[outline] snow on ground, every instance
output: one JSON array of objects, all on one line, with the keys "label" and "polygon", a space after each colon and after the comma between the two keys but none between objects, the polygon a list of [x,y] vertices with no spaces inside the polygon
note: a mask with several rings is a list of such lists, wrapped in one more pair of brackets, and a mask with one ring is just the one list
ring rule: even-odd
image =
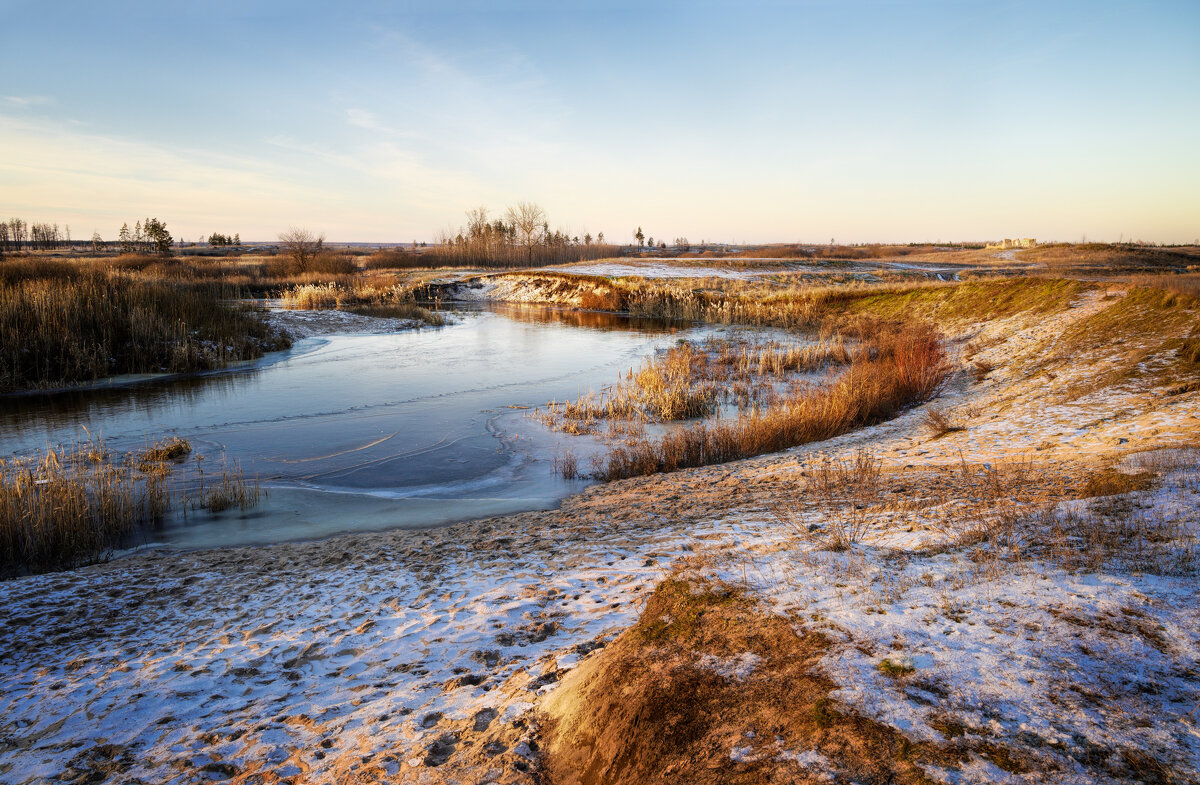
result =
[{"label": "snow on ground", "polygon": [[[6,620],[0,635],[0,780],[19,784],[101,770],[152,782],[190,782],[212,776],[303,776],[304,781],[323,781],[352,772],[394,775],[432,770],[453,747],[463,723],[477,730],[516,721],[560,669],[636,618],[638,598],[663,578],[666,563],[684,552],[689,537],[666,526],[624,527],[597,525],[559,533],[540,531],[533,515],[494,529],[472,524],[426,533],[397,532],[260,548],[186,553],[153,553],[73,572],[16,579],[0,585]],[[520,777],[521,740],[493,746],[484,757],[506,776]]]},{"label": "snow on ground", "polygon": [[[203,552],[146,554],[71,572],[17,579],[0,584],[6,622],[0,630],[0,781],[26,784],[53,778],[191,782],[223,777],[244,781],[335,781],[369,775],[416,781],[525,782],[533,751],[529,710],[574,664],[636,618],[642,598],[683,555],[722,579],[748,587],[798,625],[824,630],[836,644],[822,662],[840,702],[919,738],[954,744],[969,740],[1014,746],[1045,764],[1024,780],[1103,781],[1096,772],[1142,755],[1172,766],[1187,782],[1200,770],[1200,615],[1194,571],[1200,488],[1193,457],[1168,470],[1162,486],[1119,503],[1068,502],[1047,518],[1019,491],[971,499],[973,491],[924,500],[921,483],[944,482],[955,464],[970,464],[982,478],[1005,461],[1032,457],[1045,467],[1195,439],[1200,394],[1162,398],[1135,385],[1072,398],[1062,390],[1086,380],[1087,367],[1051,378],[1033,373],[1021,358],[1050,353],[1064,326],[1105,304],[1090,294],[1062,319],[1004,321],[967,336],[997,368],[981,383],[961,374],[936,404],[963,418],[966,430],[934,438],[921,425],[927,405],[882,425],[778,455],[593,489],[555,511],[457,525],[434,531],[355,535],[319,542]],[[839,456],[870,448],[888,474],[907,478],[860,543],[841,553],[819,547],[829,512],[800,507],[793,522],[775,513],[781,490],[824,456]],[[1136,522],[1135,547],[1106,556],[1103,542],[1080,539],[1104,516]],[[964,783],[1022,779],[979,758],[956,772],[928,771],[932,778]],[[820,773],[816,754],[760,747],[765,741],[748,740],[740,755],[797,756],[797,765]],[[755,662],[734,656],[706,664],[733,681],[753,671]],[[971,534],[972,523],[1007,524],[1003,538]],[[1129,472],[1156,458],[1149,454],[1118,464]],[[1053,483],[1043,483],[1042,496],[1058,502]]]},{"label": "snow on ground", "polygon": [[296,338],[306,338],[319,336],[391,332],[420,328],[426,325],[421,320],[376,317],[357,314],[347,311],[330,309],[314,310],[273,309],[267,314],[268,321],[275,327],[286,331]]},{"label": "snow on ground", "polygon": [[[847,552],[824,550],[820,537],[787,536],[772,517],[740,521],[744,537],[701,575],[748,587],[805,630],[820,630],[836,643],[821,666],[840,687],[831,697],[853,710],[898,728],[914,741],[952,742],[959,737],[995,742],[1021,751],[1039,761],[1036,780],[1055,770],[1064,782],[1105,782],[1096,769],[1120,773],[1127,761],[1148,757],[1190,779],[1200,775],[1200,610],[1196,603],[1200,548],[1200,473],[1194,452],[1164,477],[1160,489],[1123,498],[1061,504],[1053,517],[1035,516],[1017,524],[1012,539],[1025,553],[1006,552],[996,542],[943,538],[940,548],[912,537],[906,547],[893,539],[868,537]],[[1077,556],[1083,529],[1104,521],[1131,521],[1144,528],[1145,542],[1131,535],[1111,553]],[[928,771],[936,781],[995,782],[995,767],[980,766],[953,773]]]}]

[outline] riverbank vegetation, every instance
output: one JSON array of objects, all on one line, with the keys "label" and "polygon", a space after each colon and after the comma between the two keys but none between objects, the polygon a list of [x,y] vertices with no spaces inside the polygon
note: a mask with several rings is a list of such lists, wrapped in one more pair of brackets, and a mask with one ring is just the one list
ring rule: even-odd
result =
[{"label": "riverbank vegetation", "polygon": [[538,416],[552,427],[573,433],[592,432],[599,420],[625,420],[635,427],[648,422],[662,423],[709,416],[721,405],[735,406],[740,410],[769,406],[785,394],[789,384],[803,383],[795,375],[850,363],[853,352],[840,336],[823,342],[788,342],[736,334],[732,337],[711,337],[699,343],[681,342],[645,362],[636,372],[631,368],[622,381],[598,393],[592,392],[574,401],[554,402]]},{"label": "riverbank vegetation", "polygon": [[142,451],[120,456],[111,453],[99,439],[68,445],[37,455],[13,459],[0,459],[0,577],[71,568],[104,559],[117,548],[137,543],[138,535],[159,526],[171,510],[220,512],[235,507],[245,510],[257,505],[261,494],[257,480],[247,479],[238,467],[220,466],[205,473],[198,459],[190,468],[183,464],[192,451],[188,441],[175,438],[156,443]]},{"label": "riverbank vegetation", "polygon": [[218,368],[229,363],[257,358],[265,352],[288,347],[288,338],[269,327],[255,310],[235,303],[241,290],[218,281],[171,280],[169,264],[163,269],[141,257],[118,257],[111,265],[15,260],[0,267],[0,393],[67,386],[122,374],[193,372]]},{"label": "riverbank vegetation", "polygon": [[832,437],[891,418],[905,408],[931,398],[950,372],[940,337],[930,326],[921,324],[897,326],[880,324],[873,336],[862,341],[845,370],[828,382],[799,386],[770,405],[741,413],[735,418],[696,422],[670,431],[656,438],[639,437],[616,445],[595,466],[596,477],[612,480],[732,461],[773,452]]}]

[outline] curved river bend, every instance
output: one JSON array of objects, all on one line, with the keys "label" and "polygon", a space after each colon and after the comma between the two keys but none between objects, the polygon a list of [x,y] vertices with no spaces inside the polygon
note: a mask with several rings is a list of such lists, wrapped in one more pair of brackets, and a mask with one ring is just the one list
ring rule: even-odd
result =
[{"label": "curved river bend", "polygon": [[116,452],[135,451],[169,434],[188,439],[196,453],[178,473],[195,476],[197,465],[212,473],[223,462],[259,479],[268,494],[253,511],[178,515],[147,536],[148,543],[188,548],[251,544],[320,537],[347,531],[429,526],[471,518],[550,507],[585,486],[583,481],[564,481],[553,470],[553,458],[568,437],[573,452],[597,448],[585,438],[554,435],[530,417],[527,409],[603,387],[652,352],[680,338],[694,338],[706,332],[600,314],[574,314],[531,306],[456,312],[456,323],[444,328],[373,334],[338,334],[300,340],[295,347],[241,371],[123,387],[0,400],[0,441],[5,455],[23,454],[94,435]]}]

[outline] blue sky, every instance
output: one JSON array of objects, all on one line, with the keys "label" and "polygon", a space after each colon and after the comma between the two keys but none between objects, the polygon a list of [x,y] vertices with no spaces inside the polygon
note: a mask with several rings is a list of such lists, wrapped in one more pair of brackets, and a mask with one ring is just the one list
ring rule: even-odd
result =
[{"label": "blue sky", "polygon": [[1016,235],[1061,239],[1192,241],[1200,228],[1200,2],[997,2],[898,0],[753,3],[442,3],[0,2],[0,213],[70,224],[75,237],[114,236],[123,220],[156,215],[186,239],[218,231],[266,241],[290,225],[307,226],[336,240],[423,241],[461,223],[465,209],[527,201],[541,203],[557,226],[624,240],[639,224],[653,237],[745,241],[888,241],[982,239]]}]

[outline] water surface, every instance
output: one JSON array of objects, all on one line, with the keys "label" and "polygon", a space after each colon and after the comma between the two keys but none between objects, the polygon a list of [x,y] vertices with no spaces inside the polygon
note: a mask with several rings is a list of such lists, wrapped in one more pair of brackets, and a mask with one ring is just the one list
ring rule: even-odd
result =
[{"label": "water surface", "polygon": [[317,537],[353,530],[427,526],[469,518],[551,507],[585,483],[560,479],[553,470],[553,458],[568,437],[572,451],[587,453],[587,440],[553,434],[529,417],[529,409],[609,384],[648,354],[680,338],[697,338],[701,330],[602,314],[586,314],[527,306],[507,306],[458,313],[457,323],[443,328],[389,333],[338,335],[301,339],[292,350],[274,355],[241,371],[123,387],[0,400],[0,442],[3,454],[22,454],[84,437],[84,428],[117,452],[137,450],[170,433],[188,439],[199,456],[177,472],[195,480],[198,466],[211,477],[221,462],[236,462],[247,475],[259,477],[269,496],[253,511],[177,516],[147,538],[149,542],[180,547],[248,544]]}]

